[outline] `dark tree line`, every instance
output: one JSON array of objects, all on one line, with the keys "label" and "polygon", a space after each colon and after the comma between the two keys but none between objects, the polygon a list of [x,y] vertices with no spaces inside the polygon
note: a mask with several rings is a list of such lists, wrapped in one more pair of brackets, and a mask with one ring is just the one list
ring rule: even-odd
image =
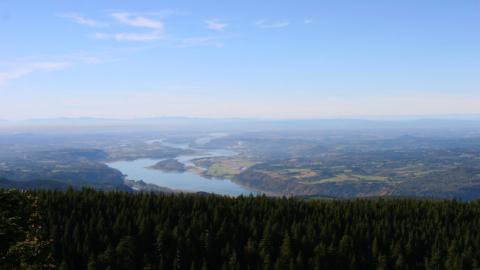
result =
[{"label": "dark tree line", "polygon": [[38,198],[34,196],[29,192],[20,192],[12,190],[0,190],[0,269],[20,269],[24,270],[49,269],[53,269],[55,266],[51,250],[51,241],[42,238],[44,233],[42,226],[43,222],[39,205]]},{"label": "dark tree line", "polygon": [[295,199],[258,197],[243,197],[233,198],[209,195],[174,195],[134,194],[85,190],[64,192],[46,191],[33,192],[43,210],[42,239],[52,239],[51,250],[59,269],[270,269],[474,269],[480,269],[480,202],[435,201],[404,199],[343,200],[335,201],[304,201]]}]

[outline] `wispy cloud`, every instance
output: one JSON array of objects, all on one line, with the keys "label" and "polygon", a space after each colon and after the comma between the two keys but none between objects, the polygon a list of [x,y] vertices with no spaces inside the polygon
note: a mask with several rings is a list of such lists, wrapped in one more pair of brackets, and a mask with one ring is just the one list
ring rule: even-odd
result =
[{"label": "wispy cloud", "polygon": [[208,19],[210,20],[205,20],[204,23],[206,24],[206,28],[212,30],[218,31],[222,31],[229,25],[223,21],[219,19]]},{"label": "wispy cloud", "polygon": [[154,19],[136,15],[131,13],[125,12],[115,12],[110,14],[111,16],[119,22],[126,25],[136,27],[142,27],[152,29],[154,29],[158,31],[163,31],[164,27],[164,23],[162,21]]},{"label": "wispy cloud", "polygon": [[178,16],[186,16],[191,14],[190,12],[182,10],[172,9],[163,9],[159,10],[152,11],[136,12],[132,12],[121,10],[113,10],[107,13],[110,14],[121,13],[125,13],[131,16],[136,16],[153,18],[158,19],[165,19],[169,17]]},{"label": "wispy cloud", "polygon": [[56,15],[59,17],[66,18],[74,22],[79,24],[93,27],[104,26],[105,26],[105,24],[97,22],[97,21],[93,19],[87,18],[77,13],[64,13]]},{"label": "wispy cloud", "polygon": [[67,62],[71,64],[71,65],[78,64],[92,64],[90,65],[102,64],[114,61],[111,57],[107,56],[104,52],[101,57],[91,54],[83,52],[75,52],[77,53],[72,53],[61,56],[55,59],[61,59],[61,61]]},{"label": "wispy cloud", "polygon": [[107,62],[107,61],[101,58],[93,56],[82,56],[78,58],[82,63],[91,64],[101,64]]},{"label": "wispy cloud", "polygon": [[99,39],[120,41],[139,42],[147,42],[159,40],[164,38],[164,22],[157,19],[151,18],[146,15],[126,12],[114,12],[109,14],[113,18],[119,23],[128,26],[133,27],[144,28],[149,29],[149,32],[124,32],[112,33],[98,32],[94,34],[94,38]]},{"label": "wispy cloud", "polygon": [[64,69],[71,65],[67,62],[27,62],[25,63],[17,64],[16,66],[9,69],[10,70],[0,72],[0,85],[1,85],[9,81],[19,79],[25,76],[34,72],[41,71],[48,71]]},{"label": "wispy cloud", "polygon": [[112,34],[106,33],[97,33],[93,36],[97,39],[109,39],[117,41],[143,42],[147,42],[152,41],[159,40],[164,38],[163,34],[158,32],[154,32],[150,33],[116,33]]},{"label": "wispy cloud", "polygon": [[214,37],[210,37],[206,36],[208,37],[191,37],[187,38],[179,39],[177,44],[176,47],[182,48],[200,46],[207,46],[220,48],[224,46],[223,42],[219,41],[218,38]]},{"label": "wispy cloud", "polygon": [[66,69],[73,66],[86,64],[91,65],[101,64],[114,61],[110,59],[106,59],[104,55],[100,57],[84,52],[78,52],[74,53],[47,57],[43,59],[19,59],[9,62],[4,62],[0,63],[4,68],[0,72],[0,86],[10,81],[20,79],[33,73],[40,72],[48,72]]},{"label": "wispy cloud", "polygon": [[[177,15],[185,15],[189,13],[183,13],[173,10],[164,10],[156,12],[141,12],[113,11],[106,13],[109,18],[108,24],[110,31],[99,31],[90,35],[91,38],[102,40],[109,40],[121,42],[151,42],[160,40],[171,43],[174,46],[180,48],[202,46],[218,47],[219,48],[225,46],[220,37],[210,36],[198,36],[182,38],[175,35],[167,35],[163,19],[170,16]],[[203,21],[208,29],[220,32],[225,30],[229,25],[225,21],[217,18],[211,18]],[[61,16],[69,18],[83,24],[91,26],[98,26],[97,22],[81,16],[76,13],[61,14]],[[99,60],[87,58],[94,63]],[[120,30],[112,30],[119,29],[120,26]]]},{"label": "wispy cloud", "polygon": [[287,21],[273,21],[263,20],[259,20],[255,22],[255,26],[259,28],[265,29],[272,28],[283,28],[289,26],[290,23]]},{"label": "wispy cloud", "polygon": [[311,19],[305,19],[304,22],[304,24],[308,24],[306,25],[311,24],[313,23],[313,20]]}]

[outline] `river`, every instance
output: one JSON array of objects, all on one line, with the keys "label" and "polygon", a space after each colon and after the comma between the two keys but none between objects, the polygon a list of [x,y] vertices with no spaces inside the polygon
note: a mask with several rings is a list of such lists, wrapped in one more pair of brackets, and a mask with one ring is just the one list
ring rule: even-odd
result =
[{"label": "river", "polygon": [[[147,167],[155,164],[163,159],[136,159],[138,160],[118,161],[107,163],[107,165],[120,171],[127,176],[128,179],[137,181],[139,180],[159,186],[177,190],[181,190],[191,192],[206,192],[234,196],[254,194],[257,192],[249,190],[242,186],[235,183],[228,179],[207,178],[193,172],[188,171],[179,173],[173,172],[165,172],[153,169],[148,169]],[[237,153],[228,150],[220,149],[203,151],[204,155],[185,155],[176,157],[177,160],[187,166],[195,166],[191,161],[192,159],[206,157],[232,156]],[[182,145],[164,142],[163,140],[150,141],[158,144],[160,142],[167,146],[187,149],[187,145]]]}]

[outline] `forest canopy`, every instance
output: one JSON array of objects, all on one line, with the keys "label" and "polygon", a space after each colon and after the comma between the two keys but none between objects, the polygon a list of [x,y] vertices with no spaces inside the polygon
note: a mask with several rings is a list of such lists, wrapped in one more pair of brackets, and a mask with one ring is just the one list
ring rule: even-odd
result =
[{"label": "forest canopy", "polygon": [[[247,197],[241,196],[236,198],[211,195],[168,195],[148,193],[135,194],[119,192],[102,192],[87,189],[79,191],[1,191],[1,239],[0,256],[3,264],[13,262],[7,260],[15,246],[29,241],[37,254],[24,249],[24,261],[33,269],[276,269],[480,269],[480,202],[435,201],[431,200],[397,199],[320,200],[306,201],[290,198]],[[10,268],[26,269],[18,265]]]}]

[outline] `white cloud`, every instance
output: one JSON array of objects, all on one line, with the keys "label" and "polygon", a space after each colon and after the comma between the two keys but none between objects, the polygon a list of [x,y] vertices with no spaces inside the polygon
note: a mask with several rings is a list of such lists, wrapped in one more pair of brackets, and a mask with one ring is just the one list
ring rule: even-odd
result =
[{"label": "white cloud", "polygon": [[[108,25],[103,25],[113,27],[113,23],[120,24],[124,30],[112,31],[101,31],[91,34],[90,37],[101,40],[111,40],[121,42],[149,42],[161,40],[170,42],[176,47],[189,47],[200,46],[223,47],[224,45],[218,37],[205,36],[181,38],[166,34],[165,30],[164,23],[160,18],[164,18],[172,15],[185,14],[170,10],[165,10],[158,12],[142,12],[142,13],[122,11],[112,12],[108,13],[111,19]],[[205,20],[204,21],[206,28],[216,31],[223,31],[228,27],[228,23],[220,19],[214,18]],[[92,26],[99,26],[98,22],[86,18],[74,13],[58,15],[68,18],[82,24]],[[103,61],[93,58],[83,58],[84,62],[95,64]],[[138,32],[127,27],[138,28]],[[125,30],[127,28],[130,30]]]},{"label": "white cloud", "polygon": [[148,16],[153,16],[157,18],[165,18],[175,16],[183,16],[190,15],[191,13],[187,11],[174,9],[160,9],[162,10],[150,11],[146,12],[142,12],[139,14],[137,15]]},{"label": "white cloud", "polygon": [[94,38],[98,39],[113,40],[118,41],[141,42],[146,42],[159,40],[164,38],[164,23],[158,20],[146,17],[145,16],[127,12],[115,12],[110,14],[116,21],[124,25],[149,29],[152,31],[150,32],[137,33],[133,32],[128,32],[110,33],[98,32],[94,34]]},{"label": "white cloud", "polygon": [[304,24],[312,24],[313,22],[313,20],[311,19],[305,19],[304,22]]},{"label": "white cloud", "polygon": [[119,22],[126,25],[136,27],[142,27],[152,29],[154,29],[158,31],[163,31],[164,27],[164,25],[162,21],[157,20],[149,18],[143,16],[139,16],[126,12],[114,12],[116,13],[111,13],[110,15]]},{"label": "white cloud", "polygon": [[77,59],[83,63],[90,64],[101,64],[106,62],[105,60],[98,57],[92,56],[81,56]]},{"label": "white cloud", "polygon": [[95,55],[83,52],[75,52],[77,53],[72,53],[61,56],[60,56],[56,59],[63,59],[60,61],[70,62],[68,63],[75,64],[93,64],[93,65],[106,63],[111,61],[113,60],[109,59],[104,53],[101,57]]},{"label": "white cloud", "polygon": [[255,24],[256,27],[264,29],[273,28],[283,28],[289,26],[290,23],[287,21],[272,21],[262,20],[258,20]]},{"label": "white cloud", "polygon": [[0,72],[0,85],[12,80],[18,79],[23,77],[31,73],[38,71],[47,71],[58,70],[66,68],[71,64],[67,62],[29,62],[25,63],[19,64],[9,70]]},{"label": "white cloud", "polygon": [[50,60],[30,60],[26,59],[2,63],[5,67],[4,71],[0,71],[0,86],[10,81],[15,80],[36,72],[46,72],[66,69],[74,65],[86,64],[91,65],[101,64],[106,62],[109,60],[85,53],[81,52],[79,53],[75,53],[58,56],[50,57]]},{"label": "white cloud", "polygon": [[159,40],[164,38],[163,34],[158,32],[153,32],[151,33],[116,33],[112,34],[104,33],[97,33],[93,36],[97,39],[109,39],[117,41],[121,41],[142,42],[147,42],[152,41]]},{"label": "white cloud", "polygon": [[222,31],[229,25],[221,20],[217,19],[211,19],[209,20],[205,20],[204,23],[205,23],[207,28],[211,30],[220,31]]},{"label": "white cloud", "polygon": [[95,20],[87,18],[79,14],[75,13],[63,13],[56,16],[69,19],[72,21],[79,24],[93,27],[98,26],[102,26],[105,24],[101,24],[99,23]]},{"label": "white cloud", "polygon": [[185,38],[178,40],[178,42],[177,47],[182,48],[200,46],[208,46],[220,48],[224,46],[224,44],[214,37],[188,37],[190,38]]}]

